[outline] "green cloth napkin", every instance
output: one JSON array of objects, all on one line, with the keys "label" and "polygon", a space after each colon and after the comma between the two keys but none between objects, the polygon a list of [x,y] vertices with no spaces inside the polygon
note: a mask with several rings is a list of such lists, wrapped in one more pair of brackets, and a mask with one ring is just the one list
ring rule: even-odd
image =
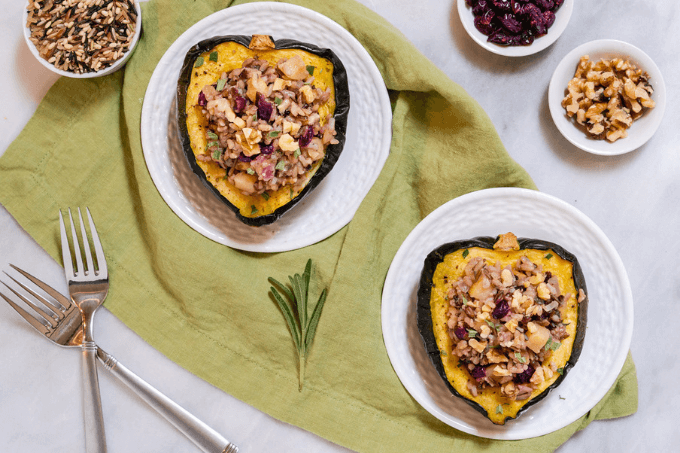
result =
[{"label": "green cloth napkin", "polygon": [[[181,33],[200,19],[231,4],[227,1],[153,0],[143,6],[143,35],[124,72],[89,80],[59,79],[45,97],[30,122],[0,160],[0,201],[36,241],[61,263],[57,224],[59,207],[90,206],[105,247],[112,286],[105,306],[155,348],[186,369],[254,407],[351,449],[365,452],[410,451],[552,451],[594,419],[618,417],[636,412],[638,383],[630,356],[618,380],[606,397],[583,418],[555,433],[538,438],[512,442],[489,441],[459,432],[431,416],[407,393],[392,368],[383,344],[380,319],[381,292],[387,270],[400,244],[421,219],[443,203],[468,192],[498,186],[535,188],[531,178],[508,156],[488,116],[462,88],[451,81],[385,20],[352,0],[302,1],[293,2],[321,12],[349,30],[368,50],[384,77],[393,105],[393,135],[391,153],[380,176],[349,225],[318,244],[291,252],[270,254],[247,253],[231,249],[203,237],[180,220],[163,201],[148,174],[142,151],[139,131],[141,107],[149,79],[162,54]],[[283,317],[269,293],[268,276],[283,280],[294,272],[301,272],[310,256],[315,264],[310,291],[315,301],[324,286],[330,291],[308,362],[304,389],[299,393],[295,350]],[[238,432],[229,437],[238,444]]]}]

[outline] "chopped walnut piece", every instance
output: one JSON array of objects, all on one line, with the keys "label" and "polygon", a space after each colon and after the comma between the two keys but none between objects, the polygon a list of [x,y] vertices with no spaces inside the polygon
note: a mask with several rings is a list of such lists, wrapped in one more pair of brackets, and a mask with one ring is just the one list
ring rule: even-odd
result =
[{"label": "chopped walnut piece", "polygon": [[252,35],[251,42],[250,40],[249,48],[253,50],[267,50],[274,49],[275,45],[270,36],[266,35]]},{"label": "chopped walnut piece", "polygon": [[299,55],[294,55],[294,56],[284,61],[279,62],[277,66],[286,78],[293,80],[303,80],[309,77],[309,74],[307,70],[304,62]]},{"label": "chopped walnut piece", "polygon": [[654,90],[648,82],[648,74],[628,61],[618,58],[591,61],[587,54],[580,59],[574,77],[569,82],[561,104],[568,116],[584,127],[590,137],[596,139],[605,139],[611,142],[627,137],[627,129],[631,127],[634,120],[642,116],[645,110],[654,108],[655,104],[650,97]]},{"label": "chopped walnut piece", "polygon": [[504,234],[500,234],[496,242],[493,247],[496,250],[506,251],[513,250],[519,250],[519,244],[516,236],[511,232],[509,232]]}]

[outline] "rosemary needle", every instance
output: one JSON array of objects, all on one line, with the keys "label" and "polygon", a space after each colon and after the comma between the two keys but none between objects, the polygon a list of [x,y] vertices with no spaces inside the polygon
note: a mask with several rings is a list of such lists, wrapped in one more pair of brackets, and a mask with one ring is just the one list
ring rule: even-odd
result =
[{"label": "rosemary needle", "polygon": [[297,350],[299,363],[299,391],[302,391],[307,357],[311,347],[319,320],[326,298],[326,289],[323,290],[310,317],[308,313],[308,297],[312,260],[308,259],[303,275],[297,274],[289,276],[290,288],[270,276],[267,280],[273,285],[270,289],[285,319],[291,333],[293,341]]}]

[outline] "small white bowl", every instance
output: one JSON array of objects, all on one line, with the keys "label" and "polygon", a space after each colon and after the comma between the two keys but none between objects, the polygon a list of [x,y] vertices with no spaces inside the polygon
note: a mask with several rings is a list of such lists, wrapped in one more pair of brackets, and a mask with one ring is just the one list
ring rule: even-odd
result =
[{"label": "small white bowl", "polygon": [[458,12],[463,26],[472,39],[482,47],[489,51],[499,55],[514,57],[519,57],[531,55],[543,50],[555,42],[565,30],[571,17],[574,5],[574,0],[565,0],[562,5],[555,14],[555,21],[548,31],[546,35],[536,38],[532,44],[527,46],[504,46],[489,42],[488,37],[475,28],[474,21],[474,16],[470,7],[468,7],[465,0],[458,0]]},{"label": "small white bowl", "polygon": [[27,7],[24,7],[22,18],[22,27],[25,39],[29,49],[38,61],[46,68],[55,73],[66,77],[75,78],[93,78],[108,75],[123,67],[132,54],[139,38],[141,33],[142,22],[141,15],[141,8],[138,0],[133,0],[137,14],[135,32],[128,50],[120,59],[110,66],[95,72],[91,72],[80,74],[59,69],[40,56],[38,51],[35,46],[30,40],[30,31],[27,25],[28,12]]},{"label": "small white bowl", "polygon": [[[666,100],[666,90],[662,74],[651,58],[641,50],[630,44],[621,41],[604,39],[589,42],[576,48],[567,54],[555,69],[549,85],[548,99],[550,112],[557,128],[567,140],[580,149],[597,155],[620,155],[634,150],[640,147],[648,141],[656,131],[662,119],[665,110]],[[573,77],[580,59],[583,55],[589,55],[591,60],[596,61],[602,58],[620,57],[628,60],[647,73],[650,77],[649,81],[654,90],[651,97],[655,102],[655,107],[646,111],[643,116],[636,120],[628,130],[628,136],[612,143],[606,140],[596,140],[591,138],[568,117],[565,110],[561,105],[568,83]]]}]

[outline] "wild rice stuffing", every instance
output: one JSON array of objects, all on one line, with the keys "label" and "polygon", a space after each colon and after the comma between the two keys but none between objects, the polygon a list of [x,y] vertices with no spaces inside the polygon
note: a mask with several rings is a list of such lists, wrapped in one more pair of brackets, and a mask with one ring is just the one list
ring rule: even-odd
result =
[{"label": "wild rice stuffing", "polygon": [[[553,361],[545,366],[545,360],[561,346],[561,341],[569,336],[562,320],[560,310],[572,296],[561,293],[558,279],[523,255],[514,264],[503,267],[498,263],[491,265],[481,257],[472,258],[465,267],[463,275],[451,285],[447,295],[450,307],[447,314],[449,335],[453,341],[453,353],[471,374],[466,387],[476,397],[480,390],[491,387],[500,387],[502,395],[512,400],[526,400],[535,388],[560,371]],[[578,302],[585,298],[583,291],[579,289]]]},{"label": "wild rice stuffing", "polygon": [[31,33],[30,40],[38,51],[40,56],[58,69],[79,74],[94,72],[107,68],[118,60],[128,51],[135,32],[137,13],[132,0],[39,0],[29,1],[27,25]]},{"label": "wild rice stuffing", "polygon": [[226,179],[244,194],[253,195],[277,190],[284,186],[299,187],[307,180],[307,172],[324,157],[326,146],[337,143],[334,118],[330,115],[322,119],[318,110],[331,96],[330,88],[323,90],[314,86],[314,67],[307,67],[299,55],[286,59],[279,60],[274,67],[264,60],[249,58],[243,62],[242,67],[223,74],[215,84],[205,86],[199,95],[198,103],[209,123],[206,133],[207,142],[206,153],[196,156],[200,161],[215,162],[227,170]]}]

